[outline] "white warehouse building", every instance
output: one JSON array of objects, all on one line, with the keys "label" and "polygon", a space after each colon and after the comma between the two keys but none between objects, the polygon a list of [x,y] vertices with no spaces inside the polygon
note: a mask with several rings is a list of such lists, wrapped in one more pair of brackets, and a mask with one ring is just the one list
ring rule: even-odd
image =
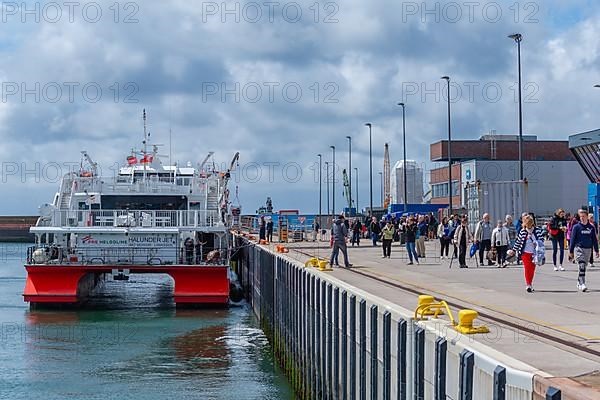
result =
[{"label": "white warehouse building", "polygon": [[[423,203],[424,191],[423,170],[418,163],[412,160],[407,160],[406,164],[407,186],[407,204],[419,204]],[[391,184],[390,188],[392,204],[404,204],[404,161],[397,161],[391,171]]]}]

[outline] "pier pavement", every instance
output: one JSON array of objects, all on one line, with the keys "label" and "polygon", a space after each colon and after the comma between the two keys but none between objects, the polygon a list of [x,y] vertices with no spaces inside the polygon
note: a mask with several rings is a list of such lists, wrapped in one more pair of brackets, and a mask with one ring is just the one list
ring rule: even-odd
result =
[{"label": "pier pavement", "polygon": [[[474,258],[468,260],[469,269],[460,269],[455,259],[450,267],[450,260],[439,258],[437,242],[427,242],[427,257],[418,265],[407,265],[407,254],[403,246],[395,242],[390,259],[382,259],[382,247],[373,247],[370,241],[363,241],[360,247],[348,247],[352,269],[335,268],[327,273],[348,284],[408,309],[415,310],[419,293],[450,302],[455,318],[459,309],[472,309],[481,313],[475,324],[488,325],[490,334],[469,336],[468,340],[481,342],[503,354],[528,366],[531,372],[554,379],[571,378],[578,383],[600,388],[600,266],[588,269],[587,279],[589,290],[586,294],[577,291],[577,266],[567,261],[563,264],[567,271],[554,272],[551,253],[547,253],[547,264],[538,268],[534,281],[535,293],[526,293],[522,267],[514,264],[503,269],[492,266],[478,266]],[[329,242],[311,242],[286,243],[290,256],[304,263],[311,257],[330,258]],[[344,265],[341,253],[339,262]],[[276,243],[265,246],[274,248]]]}]

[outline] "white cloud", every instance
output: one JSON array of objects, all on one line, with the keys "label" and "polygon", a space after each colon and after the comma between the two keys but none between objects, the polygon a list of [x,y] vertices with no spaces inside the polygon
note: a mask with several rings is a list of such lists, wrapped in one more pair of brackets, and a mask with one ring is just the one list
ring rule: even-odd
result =
[{"label": "white cloud", "polygon": [[[351,0],[338,4],[337,23],[322,23],[328,11],[321,8],[318,23],[314,23],[313,2],[302,2],[303,21],[292,25],[278,16],[274,22],[221,22],[220,15],[203,22],[202,9],[197,4],[179,0],[159,4],[141,1],[136,24],[113,23],[110,11],[101,23],[92,24],[79,20],[74,23],[5,24],[1,29],[10,42],[1,50],[0,69],[3,82],[42,82],[97,82],[104,92],[101,102],[85,102],[80,94],[70,103],[64,94],[60,102],[36,101],[16,95],[0,104],[0,155],[5,162],[79,161],[79,151],[85,148],[105,166],[122,159],[131,147],[138,147],[141,136],[141,109],[147,108],[153,138],[167,144],[169,123],[173,130],[175,159],[200,160],[208,150],[216,150],[219,161],[228,162],[234,151],[241,150],[243,162],[297,162],[307,169],[319,152],[329,157],[329,144],[338,145],[340,163],[346,163],[346,134],[354,137],[354,166],[361,168],[361,188],[368,188],[368,137],[364,122],[374,122],[375,173],[381,168],[384,141],[390,143],[392,162],[401,155],[399,101],[407,100],[408,156],[422,162],[428,161],[429,143],[446,137],[445,103],[433,94],[422,96],[422,90],[440,87],[439,76],[448,74],[463,88],[463,98],[453,105],[453,129],[457,138],[473,138],[494,128],[500,133],[515,133],[517,125],[513,86],[516,79],[516,52],[505,34],[518,30],[523,33],[523,71],[525,81],[537,85],[525,94],[537,101],[524,104],[526,132],[548,139],[566,139],[568,134],[597,127],[600,93],[590,87],[599,82],[599,7],[576,3],[584,18],[550,19],[545,9],[539,13],[539,24],[515,24],[507,8],[504,19],[492,24],[477,17],[474,23],[425,22],[403,14],[403,3],[384,1],[373,3]],[[265,91],[260,102],[221,100],[220,94],[203,99],[203,82],[236,83],[295,82],[303,88],[302,100],[295,104],[282,98],[280,91],[271,103]],[[264,202],[265,193],[276,193],[276,204],[314,211],[315,205],[310,194],[315,182],[307,178],[294,185],[281,180],[259,186],[241,182],[243,200],[251,211]],[[53,190],[33,196],[15,183],[2,187],[15,195],[0,200],[0,209],[5,213],[33,213],[38,203],[48,201]],[[487,83],[501,87],[503,96],[495,102],[484,99],[482,89]],[[420,92],[405,99],[402,92],[407,83],[416,83]],[[474,101],[469,101],[465,82],[477,83]],[[135,93],[122,87],[130,81],[140,89]],[[327,83],[336,84],[334,92],[324,89]],[[106,12],[113,2],[101,2]],[[118,81],[119,96],[115,103],[115,86]],[[338,102],[324,102],[328,94]],[[138,103],[123,102],[128,95]],[[572,7],[560,11],[570,15]],[[319,90],[315,100],[315,82]]]}]

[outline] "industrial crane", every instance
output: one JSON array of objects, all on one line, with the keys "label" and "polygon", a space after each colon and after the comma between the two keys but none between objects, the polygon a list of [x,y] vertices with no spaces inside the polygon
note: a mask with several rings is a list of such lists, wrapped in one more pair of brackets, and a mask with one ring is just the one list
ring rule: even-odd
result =
[{"label": "industrial crane", "polygon": [[391,178],[390,173],[391,172],[390,167],[389,147],[388,143],[385,143],[384,150],[384,164],[383,177],[384,181],[383,186],[384,195],[383,206],[387,209],[391,201],[390,178]]}]

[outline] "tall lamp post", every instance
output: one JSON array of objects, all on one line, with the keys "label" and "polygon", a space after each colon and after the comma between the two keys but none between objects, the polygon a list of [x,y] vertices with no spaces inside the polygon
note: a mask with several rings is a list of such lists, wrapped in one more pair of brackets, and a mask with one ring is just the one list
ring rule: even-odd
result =
[{"label": "tall lamp post", "polygon": [[448,192],[449,208],[449,212],[448,216],[452,215],[452,210],[453,206],[452,201],[452,164],[451,141],[451,110],[450,87],[450,83],[451,79],[447,76],[443,76],[442,79],[447,81],[447,108],[448,116],[447,114],[448,122]]},{"label": "tall lamp post", "polygon": [[355,197],[356,209],[356,210],[358,214],[359,207],[358,202],[359,198],[358,183],[359,176],[358,172],[358,168],[355,167],[354,169],[355,173],[355,181],[356,199]]},{"label": "tall lamp post", "polygon": [[352,209],[353,205],[352,196],[352,140],[351,136],[345,136],[348,140],[349,149],[348,147],[349,154],[348,157],[348,172],[349,176],[348,183],[348,189],[350,210],[349,211],[350,215],[352,215]]},{"label": "tall lamp post", "polygon": [[519,179],[522,180],[524,179],[523,154],[523,126],[522,103],[522,85],[521,62],[521,43],[523,38],[521,34],[517,33],[507,36],[512,39],[517,43],[518,53],[518,82],[519,88],[518,87],[519,110]]},{"label": "tall lamp post", "polygon": [[402,107],[403,125],[403,173],[404,189],[403,187],[404,193],[403,197],[404,199],[404,212],[407,213],[407,171],[406,148],[406,136],[405,113],[405,103],[398,103],[398,105]]},{"label": "tall lamp post", "polygon": [[372,217],[373,215],[373,182],[372,159],[372,125],[373,124],[369,123],[364,124],[369,128],[369,171],[370,193],[370,211]]},{"label": "tall lamp post", "polygon": [[332,150],[332,163],[333,169],[332,173],[333,177],[332,182],[332,216],[335,216],[336,211],[335,204],[335,191],[336,171],[335,150],[335,146],[329,146]]},{"label": "tall lamp post", "polygon": [[330,213],[330,205],[329,180],[329,164],[331,164],[327,161],[325,162],[326,168],[326,184],[327,204],[327,214],[329,217]]},{"label": "tall lamp post", "polygon": [[319,180],[319,211],[318,209],[319,214],[318,219],[319,225],[321,225],[322,205],[322,154],[318,154],[319,162],[319,174],[318,172]]}]

